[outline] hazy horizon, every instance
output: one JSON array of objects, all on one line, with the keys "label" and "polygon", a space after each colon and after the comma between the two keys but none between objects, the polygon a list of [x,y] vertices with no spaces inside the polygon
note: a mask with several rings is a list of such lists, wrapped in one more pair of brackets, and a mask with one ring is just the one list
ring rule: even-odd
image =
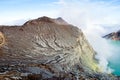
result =
[{"label": "hazy horizon", "polygon": [[[12,22],[15,21],[16,21],[32,19],[37,18],[42,16],[46,16],[54,18],[58,17],[62,17],[66,20],[71,23],[78,24],[78,19],[82,24],[86,24],[86,22],[90,22],[94,24],[108,24],[106,25],[113,24],[119,24],[120,19],[119,15],[120,13],[119,8],[120,10],[120,4],[119,0],[98,0],[100,1],[96,0],[33,0],[35,1],[31,0],[0,0],[0,9],[1,13],[0,18],[0,24],[16,24]],[[73,15],[71,16],[69,15]],[[74,18],[73,16],[74,15]]]}]

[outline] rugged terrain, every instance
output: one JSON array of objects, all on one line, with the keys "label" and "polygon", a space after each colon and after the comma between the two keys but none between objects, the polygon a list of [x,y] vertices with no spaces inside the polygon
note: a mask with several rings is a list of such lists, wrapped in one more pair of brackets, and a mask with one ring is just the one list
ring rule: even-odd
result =
[{"label": "rugged terrain", "polygon": [[113,80],[113,78],[115,78],[110,75],[104,73],[100,73],[103,71],[98,67],[98,63],[97,60],[93,57],[95,56],[95,52],[89,44],[84,35],[82,31],[76,27],[70,24],[69,24],[61,18],[53,19],[46,17],[39,17],[41,18],[30,20],[28,21],[21,26],[0,26],[0,32],[1,30],[0,37],[0,80],[101,80],[99,79],[106,80]]},{"label": "rugged terrain", "polygon": [[120,40],[120,30],[116,32],[113,32],[102,37],[105,38],[115,40]]}]

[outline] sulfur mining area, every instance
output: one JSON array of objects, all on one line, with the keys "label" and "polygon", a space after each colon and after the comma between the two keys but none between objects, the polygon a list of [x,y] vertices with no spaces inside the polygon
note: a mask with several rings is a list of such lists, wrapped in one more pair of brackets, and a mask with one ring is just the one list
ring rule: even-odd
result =
[{"label": "sulfur mining area", "polygon": [[0,80],[113,80],[117,79],[116,77],[111,74],[104,73],[98,65],[98,61],[95,58],[96,53],[93,49],[92,47],[86,39],[82,31],[78,28],[68,23],[60,17],[55,19],[44,16],[37,19],[30,20],[20,26],[9,26],[1,25],[0,28]]}]

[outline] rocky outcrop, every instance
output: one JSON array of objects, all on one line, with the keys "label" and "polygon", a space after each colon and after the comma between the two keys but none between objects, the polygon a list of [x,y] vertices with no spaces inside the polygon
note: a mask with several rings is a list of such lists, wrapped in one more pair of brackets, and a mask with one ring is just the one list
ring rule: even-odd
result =
[{"label": "rocky outcrop", "polygon": [[120,40],[120,31],[116,31],[118,32],[115,32],[108,34],[102,37],[105,38],[115,40]]},{"label": "rocky outcrop", "polygon": [[105,80],[109,79],[108,75],[106,74],[102,75],[98,66],[97,67],[97,62],[94,58],[95,53],[91,46],[89,44],[84,35],[82,31],[76,27],[67,23],[61,18],[53,19],[46,17],[42,17],[40,18],[28,21],[24,24],[21,26],[2,26],[1,25],[0,30],[2,33],[1,38],[4,33],[5,39],[4,41],[3,39],[4,46],[3,44],[1,48],[0,65],[0,69],[1,75],[0,79],[7,78],[11,80],[61,80],[82,80],[87,79],[92,80],[101,79],[101,78]]},{"label": "rocky outcrop", "polygon": [[0,46],[4,46],[2,45],[5,44],[5,39],[4,35],[0,32]]}]

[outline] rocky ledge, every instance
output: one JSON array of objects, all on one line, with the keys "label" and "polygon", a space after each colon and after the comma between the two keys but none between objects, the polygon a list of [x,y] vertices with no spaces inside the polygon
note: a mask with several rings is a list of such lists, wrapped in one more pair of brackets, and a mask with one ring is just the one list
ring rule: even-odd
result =
[{"label": "rocky ledge", "polygon": [[0,26],[0,32],[1,30],[0,37],[0,80],[101,80],[99,79],[106,80],[114,79],[116,78],[111,75],[109,75],[101,72],[100,67],[99,69],[98,64],[94,57],[95,56],[95,52],[86,39],[82,31],[76,27],[70,24],[69,24],[61,18],[53,19],[52,19],[48,17],[43,17],[36,19],[27,21],[26,23],[21,26]]},{"label": "rocky ledge", "polygon": [[105,38],[115,40],[120,40],[120,30],[116,32],[113,32],[102,37]]}]

